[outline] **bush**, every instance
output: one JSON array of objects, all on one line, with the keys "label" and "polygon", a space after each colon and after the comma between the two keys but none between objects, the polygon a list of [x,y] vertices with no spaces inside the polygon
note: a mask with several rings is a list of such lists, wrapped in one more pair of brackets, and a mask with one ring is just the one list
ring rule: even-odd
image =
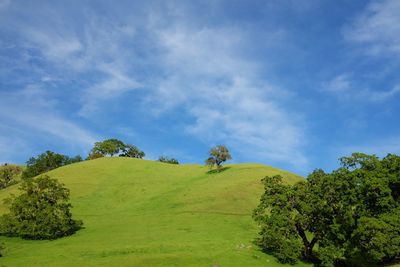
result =
[{"label": "bush", "polygon": [[178,160],[174,158],[164,157],[165,156],[160,156],[158,160],[160,162],[172,164],[179,164]]},{"label": "bush", "polygon": [[4,188],[16,183],[17,182],[15,179],[18,175],[22,173],[22,168],[16,165],[12,165],[5,164],[1,166],[0,167],[0,189]]},{"label": "bush", "polygon": [[0,234],[8,236],[18,236],[27,239],[54,239],[65,236],[71,235],[81,228],[83,222],[72,219],[72,215],[70,211],[71,205],[69,202],[69,190],[56,180],[43,175],[37,178],[25,180],[20,187],[22,194],[6,201],[10,204],[10,212],[0,217]]}]

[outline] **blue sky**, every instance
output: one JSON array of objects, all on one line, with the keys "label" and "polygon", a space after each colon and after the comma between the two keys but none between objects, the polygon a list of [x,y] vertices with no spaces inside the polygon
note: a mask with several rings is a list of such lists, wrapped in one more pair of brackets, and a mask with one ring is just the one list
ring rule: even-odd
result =
[{"label": "blue sky", "polygon": [[400,1],[325,1],[321,0],[231,1],[34,1],[0,0],[0,162],[24,163],[27,159],[48,149],[70,155],[87,155],[95,141],[113,137],[136,145],[145,151],[148,159],[156,159],[160,155],[176,157],[183,163],[203,163],[211,146],[225,143],[233,154],[233,162],[258,162],[290,170],[305,175],[317,167],[329,170],[338,166],[337,158],[356,151],[379,154],[400,153]]}]

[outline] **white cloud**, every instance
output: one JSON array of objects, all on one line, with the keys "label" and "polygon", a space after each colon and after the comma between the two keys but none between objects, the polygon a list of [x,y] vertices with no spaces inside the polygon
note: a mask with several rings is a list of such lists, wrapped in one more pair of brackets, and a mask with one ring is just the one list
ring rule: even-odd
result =
[{"label": "white cloud", "polygon": [[342,74],[335,77],[331,80],[327,82],[323,83],[323,89],[326,91],[340,93],[345,92],[351,90],[351,83],[347,74]]},{"label": "white cloud", "polygon": [[82,107],[79,113],[82,116],[89,116],[98,109],[99,109],[98,104],[102,101],[106,101],[117,97],[122,95],[127,92],[140,88],[142,84],[133,79],[129,77],[120,70],[114,66],[110,64],[103,64],[98,68],[106,75],[102,82],[97,83],[85,90],[82,98],[83,102]]},{"label": "white cloud", "polygon": [[367,53],[371,55],[384,55],[386,54],[400,56],[400,1],[396,0],[386,0],[384,1],[374,1],[368,5],[362,14],[358,16],[352,25],[344,30],[344,36],[348,41],[365,45]]}]

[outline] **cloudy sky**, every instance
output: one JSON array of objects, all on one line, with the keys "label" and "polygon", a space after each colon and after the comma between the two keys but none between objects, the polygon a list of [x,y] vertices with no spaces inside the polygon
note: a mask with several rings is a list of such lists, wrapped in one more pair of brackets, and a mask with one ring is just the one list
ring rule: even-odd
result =
[{"label": "cloudy sky", "polygon": [[136,145],[145,151],[148,159],[156,159],[159,155],[174,156],[184,163],[203,163],[211,146],[225,143],[231,151],[235,162],[258,162],[290,170],[305,175],[317,167],[329,170],[337,167],[337,158],[356,151],[382,155],[400,152],[400,0],[374,1],[283,0],[253,1],[34,1],[0,0],[0,162],[24,163],[28,158],[49,149],[64,154],[86,156],[95,141],[113,137]]}]

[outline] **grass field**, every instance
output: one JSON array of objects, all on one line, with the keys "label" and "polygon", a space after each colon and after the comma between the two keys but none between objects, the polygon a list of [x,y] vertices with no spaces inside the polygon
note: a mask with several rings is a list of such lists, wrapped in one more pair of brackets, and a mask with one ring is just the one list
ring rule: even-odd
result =
[{"label": "grass field", "polygon": [[[293,174],[260,164],[243,164],[227,165],[227,169],[220,173],[209,173],[206,167],[199,165],[175,165],[129,158],[103,158],[70,165],[51,171],[49,175],[60,180],[71,190],[71,199],[74,218],[83,220],[85,228],[72,236],[53,241],[28,241],[17,238],[1,238],[6,247],[4,258],[0,258],[0,266],[237,266],[281,266],[273,257],[260,252],[252,242],[257,235],[257,227],[251,217],[252,210],[256,207],[262,192],[261,178],[267,175],[282,174],[288,183],[292,183],[303,178]],[[0,191],[0,201],[12,193],[18,193],[17,185]],[[3,204],[0,208],[0,214],[6,211]],[[297,266],[307,266],[300,262]]]}]

